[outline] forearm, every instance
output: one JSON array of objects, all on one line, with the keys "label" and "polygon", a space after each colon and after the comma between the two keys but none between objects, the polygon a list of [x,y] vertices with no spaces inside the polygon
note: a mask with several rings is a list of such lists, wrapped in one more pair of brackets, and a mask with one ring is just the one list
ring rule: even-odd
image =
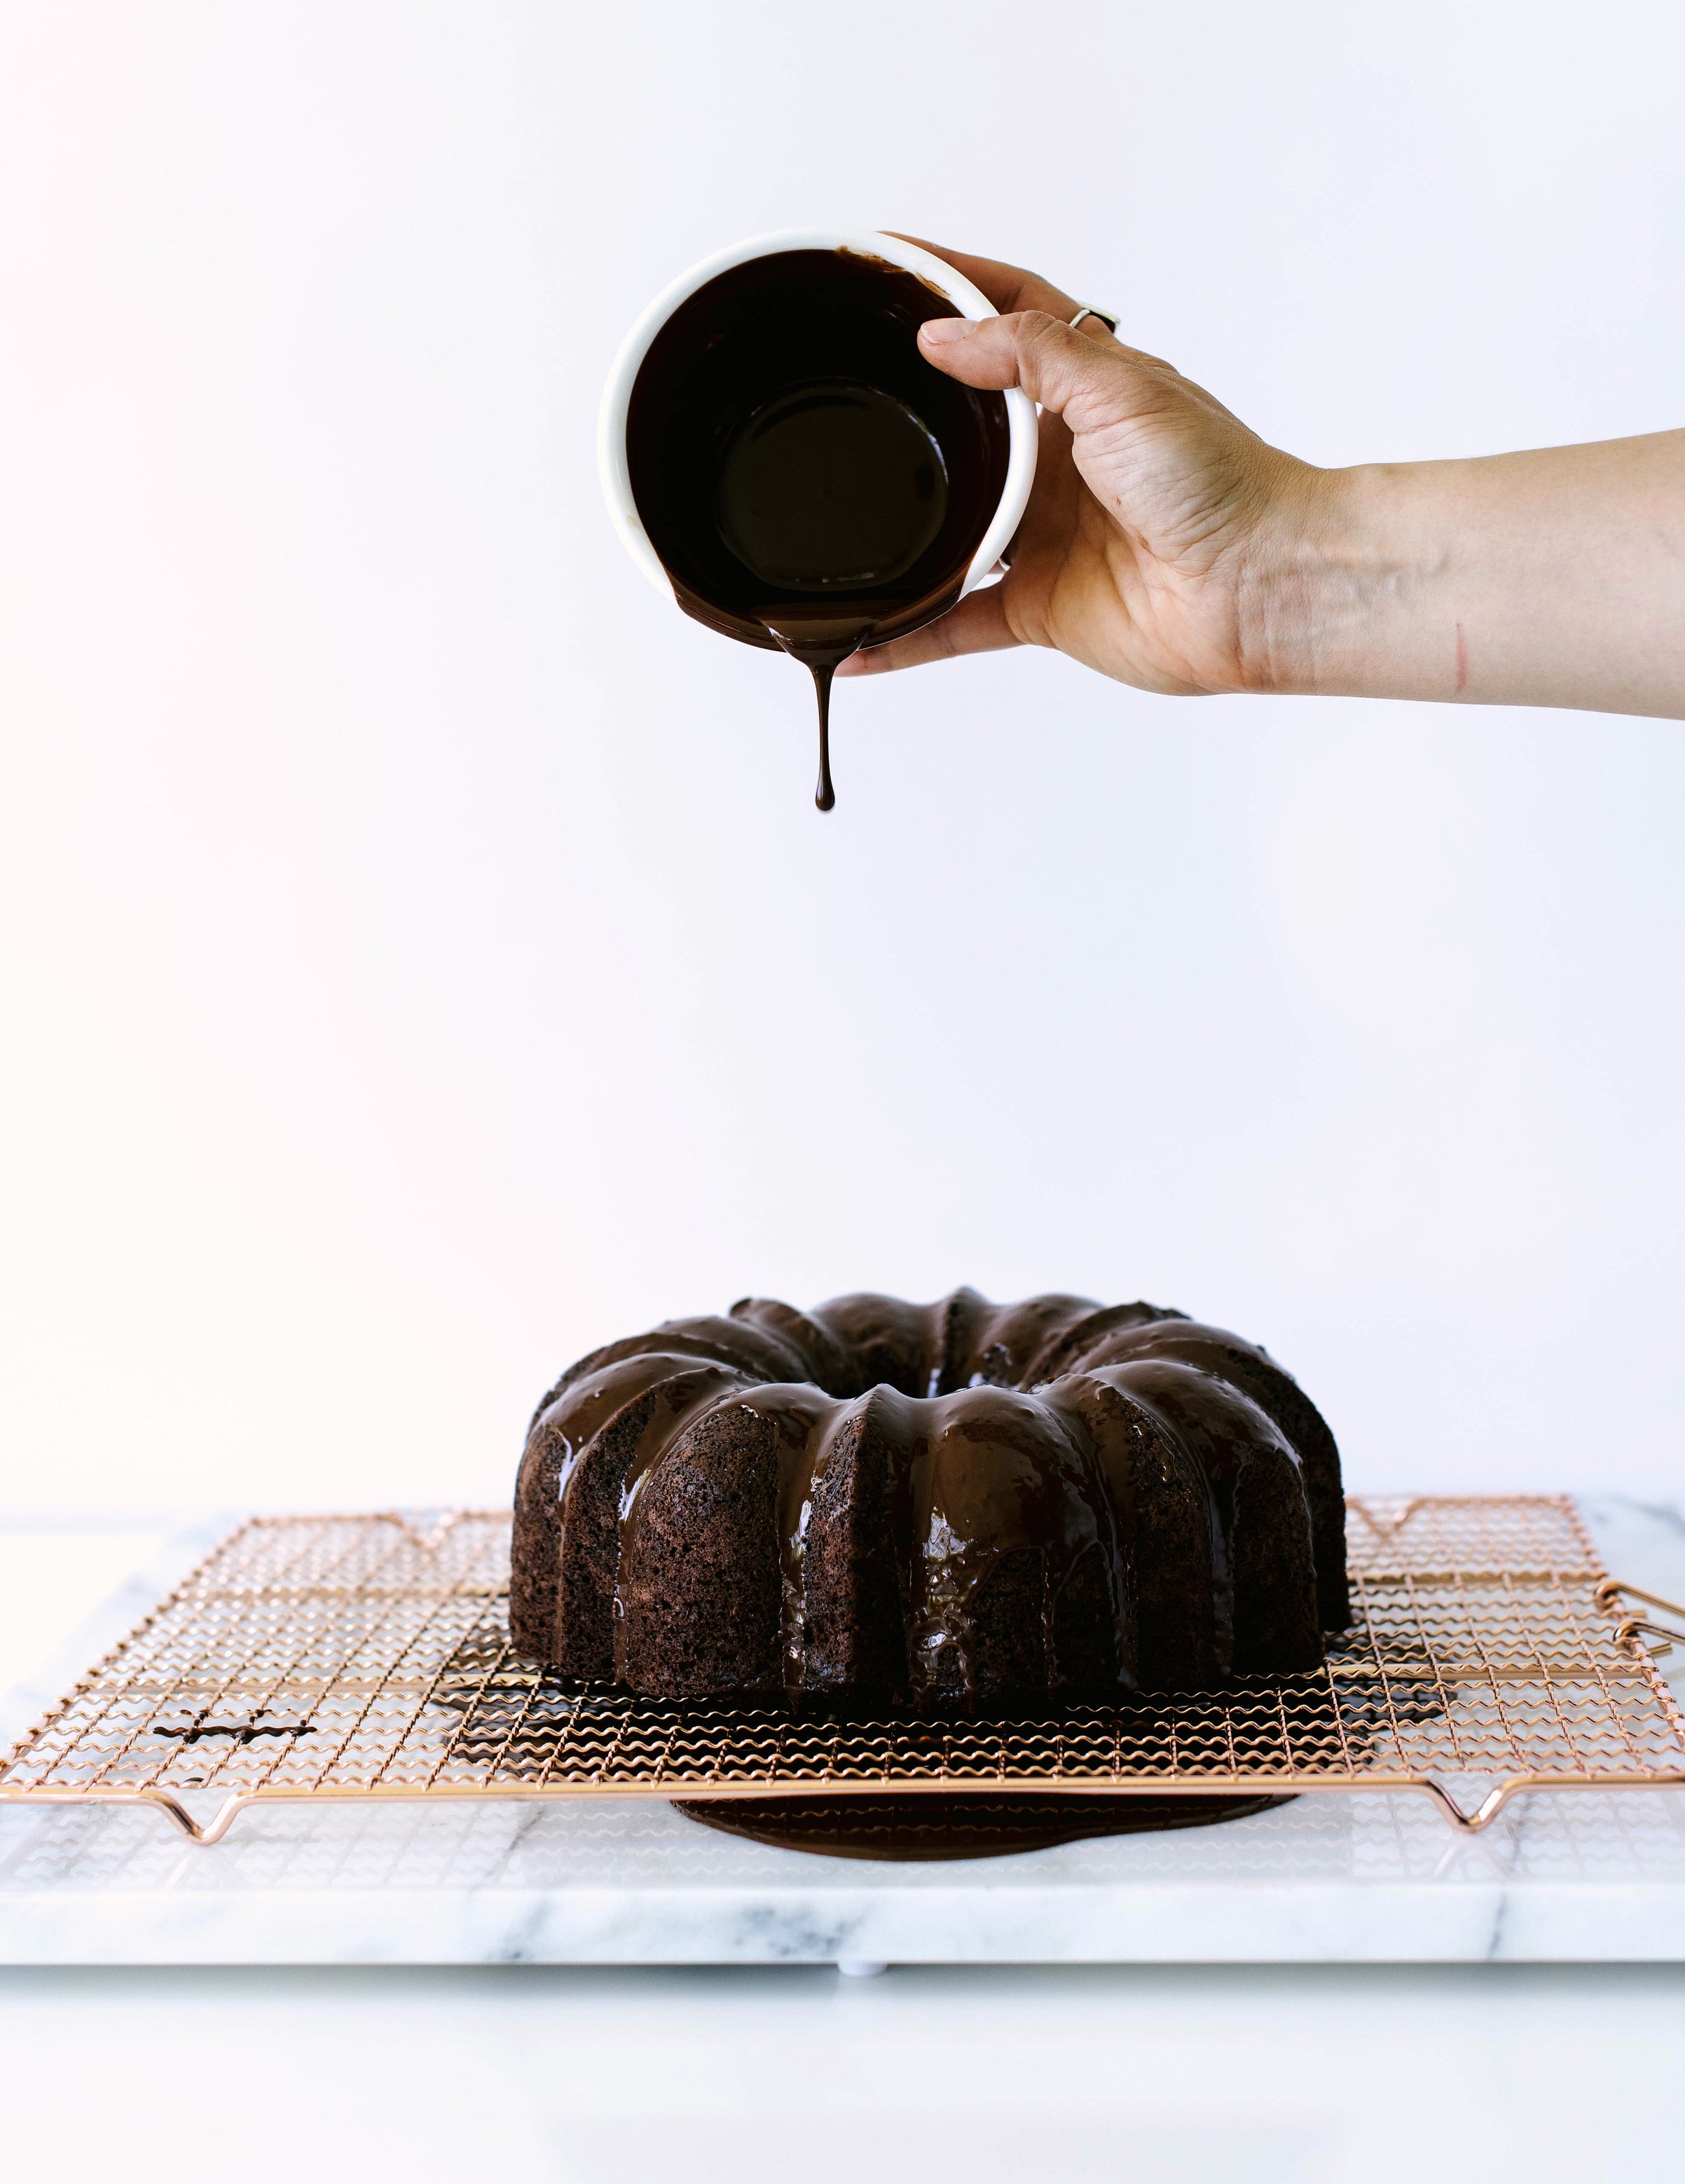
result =
[{"label": "forearm", "polygon": [[1299,472],[1284,526],[1241,581],[1242,644],[1250,687],[1276,690],[1548,706],[1685,717],[1685,431],[1643,437],[1458,461]]}]

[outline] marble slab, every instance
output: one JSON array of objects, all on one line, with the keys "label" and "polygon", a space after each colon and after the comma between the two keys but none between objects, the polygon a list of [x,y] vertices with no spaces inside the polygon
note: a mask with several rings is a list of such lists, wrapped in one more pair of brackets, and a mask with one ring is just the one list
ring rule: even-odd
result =
[{"label": "marble slab", "polygon": [[[131,1808],[0,1808],[0,1964],[765,1964],[1037,1963],[1685,1962],[1685,1791],[1520,1797],[1480,1836],[1453,1833],[1426,1797],[1325,1793],[1216,1828],[1077,1843],[999,1859],[891,1866],[775,1850],[703,1829],[657,1800],[271,1807],[246,1811],[220,1845],[187,1844],[159,1814]],[[1685,1515],[1677,1509],[1587,1496],[1581,1503],[1615,1574],[1674,1598],[1685,1598]],[[134,1585],[77,1637],[81,1665],[134,1620]],[[210,1526],[173,1544],[138,1583],[140,1591],[192,1559]],[[61,1658],[4,1709],[8,1722],[64,1685]],[[1664,1666],[1685,1672],[1685,1647]]]}]

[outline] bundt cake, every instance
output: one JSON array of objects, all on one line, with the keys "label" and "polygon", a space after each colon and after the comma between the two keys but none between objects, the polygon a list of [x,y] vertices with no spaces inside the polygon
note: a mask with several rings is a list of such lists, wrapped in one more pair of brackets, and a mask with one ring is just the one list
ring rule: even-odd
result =
[{"label": "bundt cake", "polygon": [[572,1677],[613,1680],[644,1695],[928,1711],[1037,1706],[1308,1669],[1323,1659],[1322,1633],[1349,1621],[1339,1457],[1331,1434],[1306,1396],[1263,1350],[1173,1311],[1052,1295],[999,1307],[965,1288],[929,1307],[862,1293],[802,1313],[775,1301],[742,1300],[724,1317],[678,1320],[586,1356],[544,1397],[532,1424],[519,1474],[513,1540],[511,1627],[516,1647]]}]

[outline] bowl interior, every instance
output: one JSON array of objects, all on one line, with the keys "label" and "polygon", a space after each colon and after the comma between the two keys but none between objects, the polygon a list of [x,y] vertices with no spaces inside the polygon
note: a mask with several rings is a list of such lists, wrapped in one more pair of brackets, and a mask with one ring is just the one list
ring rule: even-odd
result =
[{"label": "bowl interior", "polygon": [[[873,642],[902,632],[951,605],[1002,499],[1012,448],[1007,397],[967,388],[927,364],[917,348],[917,327],[930,317],[962,315],[958,307],[916,274],[863,249],[845,248],[778,250],[727,268],[682,300],[654,334],[631,387],[625,433],[628,482],[640,521],[686,610],[747,642],[772,644],[765,617],[858,616],[863,599],[872,606]],[[834,437],[826,486],[837,512],[828,532],[820,517],[812,550],[757,550],[757,535],[735,517],[734,481],[755,476],[756,434],[782,429],[789,462],[799,462],[815,407],[864,437],[859,462]],[[905,529],[900,556],[849,533],[848,510],[869,518],[879,487],[867,468],[871,404],[903,417],[910,464],[921,434],[932,459],[918,475],[924,519]],[[759,478],[777,477],[778,449],[771,438],[761,448]],[[823,566],[825,538],[838,540],[833,567]],[[867,390],[850,412],[847,388]]]}]

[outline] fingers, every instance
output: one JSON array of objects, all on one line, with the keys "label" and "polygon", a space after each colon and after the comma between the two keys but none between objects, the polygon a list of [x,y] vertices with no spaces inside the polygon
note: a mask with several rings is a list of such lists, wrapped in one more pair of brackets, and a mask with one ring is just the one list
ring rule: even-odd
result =
[{"label": "fingers", "polygon": [[935,621],[899,639],[855,653],[837,669],[839,677],[856,677],[889,671],[948,658],[1013,647],[1021,642],[1008,625],[1002,596],[1003,585],[996,583],[973,593]]},{"label": "fingers", "polygon": [[979,322],[946,319],[929,320],[919,330],[919,346],[929,360],[948,375],[973,387],[1002,389],[1017,387],[1053,414],[1062,415],[1083,396],[1115,396],[1119,390],[1119,372],[1130,373],[1136,360],[1116,343],[1094,342],[1042,310],[1024,310]]},{"label": "fingers", "polygon": [[1037,274],[996,261],[970,256],[915,237],[900,237],[947,263],[979,288],[1000,313],[1037,309],[1068,321],[1079,308],[1077,302]]}]

